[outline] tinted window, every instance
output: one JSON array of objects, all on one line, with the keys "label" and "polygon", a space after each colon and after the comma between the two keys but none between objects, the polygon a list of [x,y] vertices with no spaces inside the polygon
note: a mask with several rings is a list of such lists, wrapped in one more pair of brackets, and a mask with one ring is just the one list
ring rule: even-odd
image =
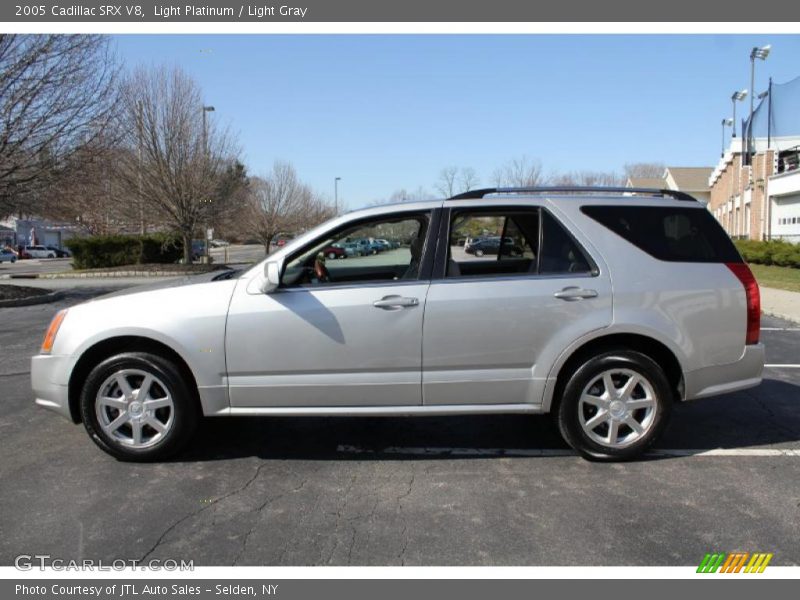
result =
[{"label": "tinted window", "polygon": [[587,273],[593,270],[589,262],[574,240],[552,216],[545,211],[542,215],[542,243],[539,272],[542,274]]},{"label": "tinted window", "polygon": [[640,249],[661,260],[679,262],[741,262],[741,258],[727,234],[708,211],[702,208],[662,207],[640,206],[584,206],[582,211]]}]

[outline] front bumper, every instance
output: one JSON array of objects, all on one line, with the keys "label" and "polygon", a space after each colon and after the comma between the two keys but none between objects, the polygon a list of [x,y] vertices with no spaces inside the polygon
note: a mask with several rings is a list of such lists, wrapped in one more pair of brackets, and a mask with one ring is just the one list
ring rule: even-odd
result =
[{"label": "front bumper", "polygon": [[36,355],[31,358],[31,383],[36,404],[58,413],[66,418],[74,421],[75,419],[70,410],[69,403],[67,364],[70,357],[66,356],[42,355]]},{"label": "front bumper", "polygon": [[684,399],[691,400],[732,392],[757,386],[761,383],[765,359],[764,344],[746,345],[742,357],[736,362],[689,371],[684,374],[685,392]]}]

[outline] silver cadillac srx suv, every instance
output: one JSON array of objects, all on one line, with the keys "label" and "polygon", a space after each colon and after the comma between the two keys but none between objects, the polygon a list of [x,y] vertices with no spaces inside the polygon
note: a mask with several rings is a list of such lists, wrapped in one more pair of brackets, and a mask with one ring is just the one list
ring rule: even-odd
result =
[{"label": "silver cadillac srx suv", "polygon": [[[180,450],[189,440],[201,416],[395,416],[551,412],[566,442],[587,458],[613,460],[634,458],[653,444],[666,427],[672,404],[756,386],[761,380],[765,351],[759,342],[760,306],[758,285],[727,235],[701,203],[679,192],[620,188],[479,189],[444,200],[376,206],[342,215],[298,237],[250,270],[187,278],[107,296],[58,312],[48,329],[39,355],[32,358],[32,383],[36,403],[84,425],[96,445],[121,460],[159,460]],[[366,240],[381,250],[367,255],[328,251]]]}]

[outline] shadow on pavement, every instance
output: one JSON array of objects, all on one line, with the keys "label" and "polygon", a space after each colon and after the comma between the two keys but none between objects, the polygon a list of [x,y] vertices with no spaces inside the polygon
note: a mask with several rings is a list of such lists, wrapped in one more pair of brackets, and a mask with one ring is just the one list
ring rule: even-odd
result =
[{"label": "shadow on pavement", "polygon": [[[502,451],[568,450],[549,415],[482,415],[442,417],[332,417],[248,417],[205,419],[190,449],[176,460],[182,461],[211,461],[255,456],[266,459],[341,460],[413,460],[486,458],[494,455],[502,456]],[[797,408],[800,397],[800,385],[777,379],[765,379],[761,386],[747,391],[676,405],[668,428],[657,447],[665,449],[725,449],[792,444],[800,442],[800,412]]]}]

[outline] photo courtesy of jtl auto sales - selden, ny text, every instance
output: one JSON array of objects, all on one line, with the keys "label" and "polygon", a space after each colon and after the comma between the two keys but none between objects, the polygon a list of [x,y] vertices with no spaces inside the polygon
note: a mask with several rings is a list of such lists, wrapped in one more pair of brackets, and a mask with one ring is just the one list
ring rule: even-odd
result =
[{"label": "photo courtesy of jtl auto sales - selden, ny text", "polygon": [[673,600],[677,597],[797,598],[800,563],[800,4],[675,0],[657,5],[630,0],[527,2],[308,0],[304,2],[41,0],[36,4],[0,4],[0,598],[19,600],[375,600],[509,600],[590,596]]}]

